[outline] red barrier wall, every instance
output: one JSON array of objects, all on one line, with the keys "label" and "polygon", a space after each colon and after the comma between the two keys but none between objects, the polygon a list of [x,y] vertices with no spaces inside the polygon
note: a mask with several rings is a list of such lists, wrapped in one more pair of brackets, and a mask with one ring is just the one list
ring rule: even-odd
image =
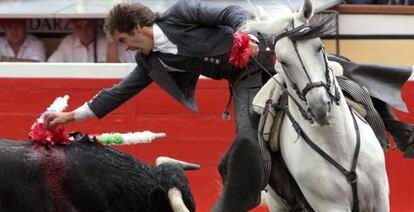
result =
[{"label": "red barrier wall", "polygon": [[[221,115],[227,102],[228,94],[228,87],[226,81],[200,80],[197,92],[197,98],[199,105],[199,113],[192,113],[176,102],[158,87],[153,84],[137,96],[102,120],[90,120],[79,123],[72,123],[66,126],[68,131],[76,130],[86,133],[117,132],[124,132],[150,130],[154,132],[167,132],[167,138],[156,140],[151,144],[116,147],[152,164],[157,156],[165,155],[201,164],[201,170],[188,172],[189,178],[197,205],[198,211],[209,211],[216,199],[221,188],[221,184],[216,167],[218,162],[230,144],[234,133],[234,121],[222,121]],[[102,88],[111,86],[120,80],[98,79],[20,79],[0,78],[0,136],[4,138],[27,139],[27,134],[31,125],[44,109],[51,104],[56,97],[68,94],[70,97],[68,110],[72,110],[86,101]],[[398,212],[407,211],[414,211],[413,195],[414,183],[413,179],[414,175],[414,160],[402,159],[401,154],[396,151],[386,152],[391,194],[391,203],[392,211]],[[409,82],[404,88],[403,97],[408,103],[410,109],[414,112],[414,83]],[[398,113],[402,118],[414,124],[413,117]],[[253,211],[266,211],[265,207]]]}]

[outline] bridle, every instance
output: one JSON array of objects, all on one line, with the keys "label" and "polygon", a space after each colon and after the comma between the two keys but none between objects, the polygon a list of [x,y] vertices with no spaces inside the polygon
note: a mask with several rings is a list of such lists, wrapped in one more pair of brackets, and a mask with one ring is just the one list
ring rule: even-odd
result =
[{"label": "bridle", "polygon": [[[327,91],[329,95],[331,103],[335,102],[336,105],[339,105],[340,97],[339,89],[333,82],[334,76],[332,70],[329,69],[326,55],[324,46],[322,46],[322,55],[324,59],[325,75],[325,81],[319,81],[313,82],[304,64],[304,62],[299,52],[298,48],[297,41],[293,39],[290,39],[294,48],[296,55],[300,61],[301,67],[307,78],[309,82],[305,86],[301,91],[297,85],[292,79],[284,64],[281,63],[282,68],[291,86],[300,100],[307,104],[306,95],[308,92],[314,88],[320,87],[324,87]],[[287,30],[283,33],[277,36],[274,42],[274,47],[278,40],[284,37],[288,37],[293,32],[309,30],[308,24],[305,24],[295,28],[294,24],[294,20],[293,18],[291,24],[292,30]],[[307,111],[299,104],[295,98],[292,98],[299,109],[303,117],[307,120],[313,123],[312,114],[308,111]],[[332,85],[334,88],[334,94],[331,93]]]}]

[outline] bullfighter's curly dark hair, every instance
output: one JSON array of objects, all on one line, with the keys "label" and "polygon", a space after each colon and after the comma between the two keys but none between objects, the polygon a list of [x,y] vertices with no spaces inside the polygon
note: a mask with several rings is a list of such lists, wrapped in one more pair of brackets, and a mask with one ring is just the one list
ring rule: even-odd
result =
[{"label": "bullfighter's curly dark hair", "polygon": [[159,13],[153,11],[146,6],[139,3],[121,3],[114,6],[109,13],[109,14],[105,20],[104,30],[108,38],[112,37],[116,31],[119,32],[124,32],[130,34],[132,34],[137,25],[142,26],[140,27],[147,26],[152,26],[155,22],[155,21],[159,19]]}]

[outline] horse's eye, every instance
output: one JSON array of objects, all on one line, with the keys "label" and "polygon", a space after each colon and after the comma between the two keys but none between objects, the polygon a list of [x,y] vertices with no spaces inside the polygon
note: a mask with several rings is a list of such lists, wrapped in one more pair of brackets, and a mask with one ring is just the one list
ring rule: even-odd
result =
[{"label": "horse's eye", "polygon": [[322,51],[324,47],[322,46],[324,45],[321,45],[319,46],[317,51],[320,52]]}]

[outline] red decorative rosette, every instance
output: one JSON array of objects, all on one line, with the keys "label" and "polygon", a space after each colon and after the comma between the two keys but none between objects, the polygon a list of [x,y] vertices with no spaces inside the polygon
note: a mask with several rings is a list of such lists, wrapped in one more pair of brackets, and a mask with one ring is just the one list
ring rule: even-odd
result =
[{"label": "red decorative rosette", "polygon": [[249,44],[250,38],[250,37],[247,33],[241,32],[237,32],[235,33],[234,34],[234,39],[233,46],[231,54],[229,61],[231,64],[239,68],[242,68],[246,66],[248,62],[252,51]]},{"label": "red decorative rosette", "polygon": [[35,142],[43,144],[47,146],[51,146],[57,144],[68,144],[66,143],[72,142],[71,141],[63,126],[59,126],[51,128],[46,128],[45,124],[44,123],[37,120],[32,126],[29,135],[29,139],[33,142]]}]

